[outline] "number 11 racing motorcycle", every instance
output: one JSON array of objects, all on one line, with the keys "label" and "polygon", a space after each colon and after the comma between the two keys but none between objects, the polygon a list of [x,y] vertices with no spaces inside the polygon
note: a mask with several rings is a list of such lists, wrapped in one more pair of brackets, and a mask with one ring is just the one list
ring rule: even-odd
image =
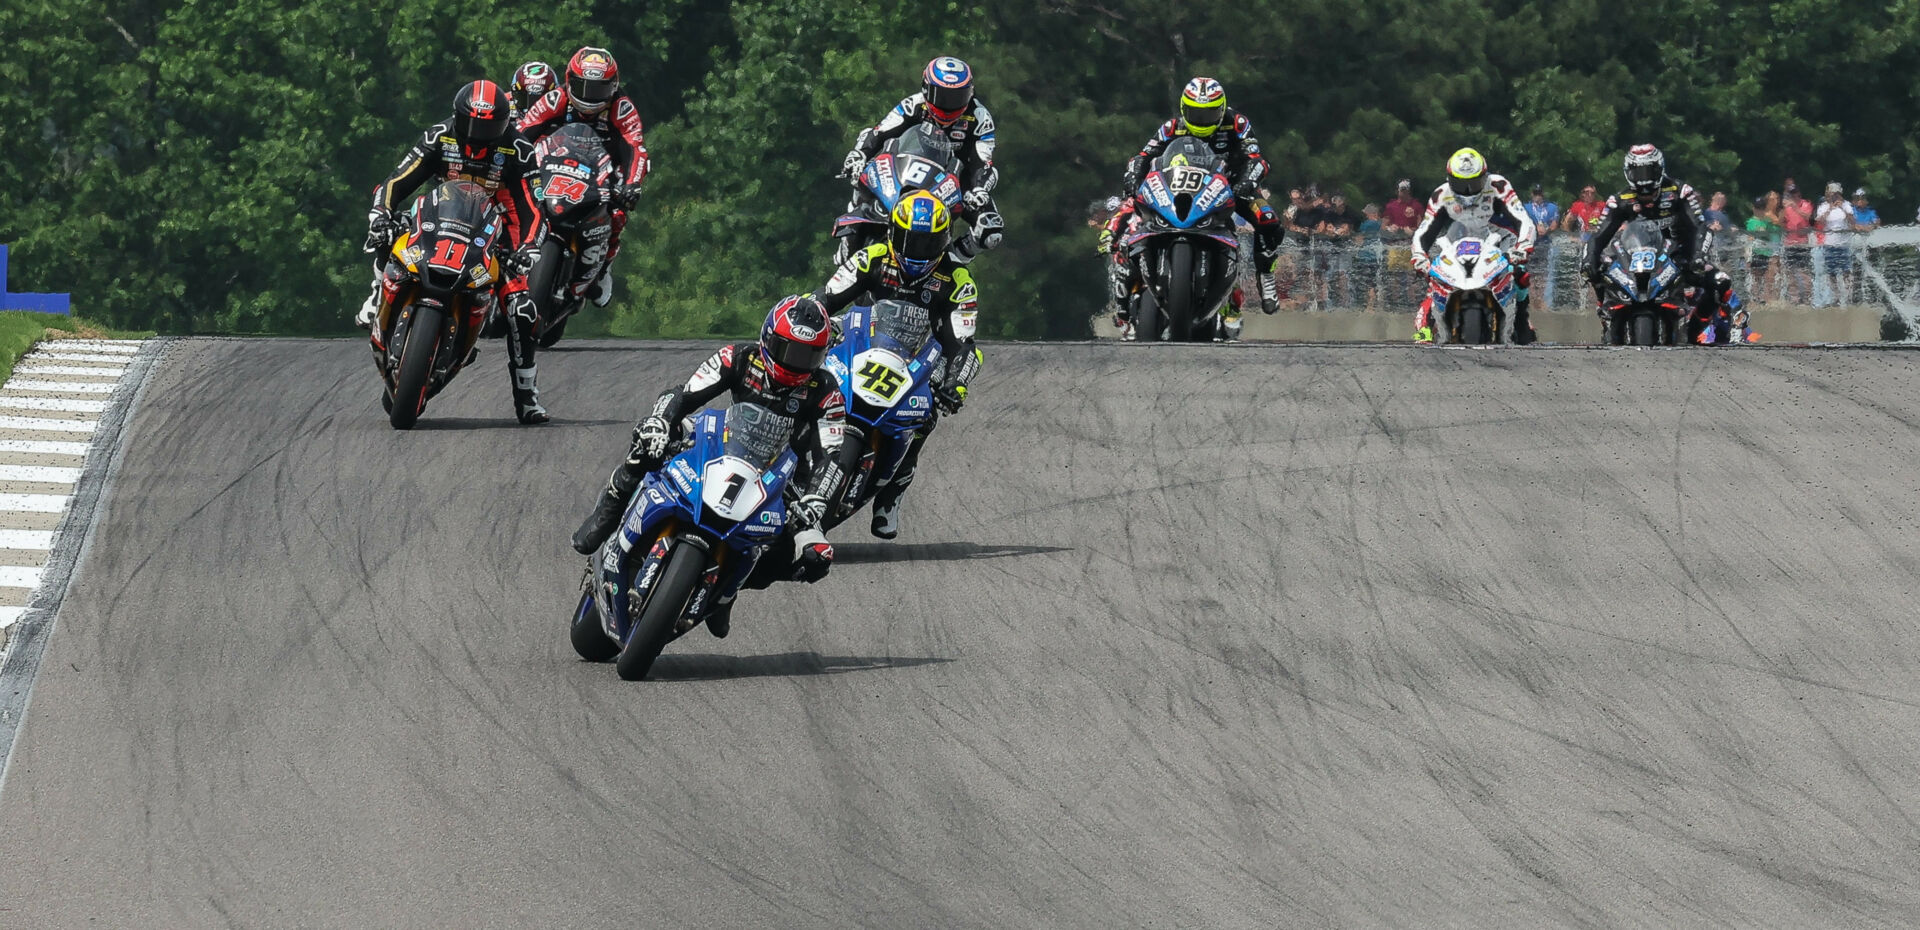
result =
[{"label": "number 11 racing motorcycle", "polygon": [[859,464],[850,474],[840,499],[832,503],[821,528],[832,529],[870,502],[879,487],[891,479],[906,456],[916,433],[933,419],[933,399],[930,378],[943,359],[939,341],[932,338],[927,309],[904,301],[882,300],[869,307],[851,307],[840,317],[842,336],[823,364],[838,378],[847,402],[847,441],[865,446]]},{"label": "number 11 racing motorcycle", "polygon": [[538,309],[537,344],[546,349],[560,340],[570,318],[584,306],[586,289],[595,281],[608,257],[612,231],[613,163],[596,131],[584,123],[572,123],[544,139],[534,151],[539,170],[534,194],[546,221],[547,234],[528,278],[529,289]]},{"label": "number 11 racing motorcycle", "polygon": [[783,495],[800,462],[790,443],[795,421],[754,403],[735,403],[724,411],[704,409],[691,416],[685,446],[645,479],[629,506],[622,527],[603,543],[588,571],[569,632],[575,652],[589,661],[615,660],[620,678],[642,680],[666,645],[703,622],[720,599],[737,590],[769,546],[777,541],[789,520]]},{"label": "number 11 racing motorcycle", "polygon": [[1133,318],[1140,341],[1212,341],[1223,334],[1219,312],[1233,291],[1238,276],[1239,244],[1232,218],[1235,200],[1223,160],[1198,139],[1184,135],[1174,140],[1155,162],[1137,190],[1137,199],[1149,209],[1135,211],[1144,218],[1122,243],[1138,264],[1144,289],[1139,295]]},{"label": "number 11 racing motorcycle", "polygon": [[458,180],[444,183],[414,200],[411,227],[396,240],[382,283],[382,302],[370,337],[376,366],[385,384],[382,401],[394,429],[406,430],[414,427],[428,400],[444,388],[472,358],[481,326],[496,303],[503,280],[492,249],[506,247],[500,240],[504,230],[490,194],[473,182]]}]

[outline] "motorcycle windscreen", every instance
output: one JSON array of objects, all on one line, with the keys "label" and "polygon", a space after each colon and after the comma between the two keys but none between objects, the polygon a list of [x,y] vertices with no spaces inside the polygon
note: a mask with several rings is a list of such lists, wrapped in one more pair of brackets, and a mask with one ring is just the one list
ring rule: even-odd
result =
[{"label": "motorcycle windscreen", "polygon": [[769,501],[773,477],[767,473],[768,467],[789,447],[795,423],[793,418],[777,414],[760,405],[748,402],[735,404],[726,411],[722,432],[723,456],[706,464],[702,477],[702,503],[717,516],[736,523],[748,520]]},{"label": "motorcycle windscreen", "polygon": [[871,311],[873,323],[873,344],[878,347],[888,349],[907,357],[915,356],[930,334],[930,322],[927,310],[918,305],[896,300],[883,300],[874,304]]},{"label": "motorcycle windscreen", "polygon": [[491,280],[487,259],[488,250],[497,231],[491,195],[477,184],[463,180],[446,182],[416,202],[414,235],[409,246],[409,263],[415,265],[428,288],[453,290],[467,282],[471,287],[486,284]]}]

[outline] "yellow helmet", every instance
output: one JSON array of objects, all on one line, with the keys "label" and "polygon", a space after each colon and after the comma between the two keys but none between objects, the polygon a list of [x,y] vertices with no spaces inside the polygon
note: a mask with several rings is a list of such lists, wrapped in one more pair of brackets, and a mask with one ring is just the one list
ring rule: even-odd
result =
[{"label": "yellow helmet", "polygon": [[1224,89],[1217,80],[1207,77],[1195,77],[1187,83],[1183,91],[1180,105],[1182,121],[1189,134],[1202,137],[1209,136],[1218,129],[1224,117],[1226,100]]},{"label": "yellow helmet", "polygon": [[1475,149],[1468,147],[1457,151],[1448,159],[1449,177],[1449,185],[1456,195],[1471,196],[1479,193],[1485,189],[1488,183],[1486,162],[1483,156]]},{"label": "yellow helmet", "polygon": [[926,190],[916,190],[901,198],[892,210],[887,243],[890,255],[910,280],[918,280],[930,274],[950,244],[951,213],[939,198]]}]

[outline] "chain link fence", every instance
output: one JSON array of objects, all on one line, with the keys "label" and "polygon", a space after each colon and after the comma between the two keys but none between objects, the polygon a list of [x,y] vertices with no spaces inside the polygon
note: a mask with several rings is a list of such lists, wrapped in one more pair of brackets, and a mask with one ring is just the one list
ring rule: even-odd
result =
[{"label": "chain link fence", "polygon": [[[1818,236],[1802,236],[1800,241],[1753,237],[1739,231],[1719,237],[1710,249],[1710,259],[1733,278],[1736,291],[1755,308],[1792,307],[1881,306],[1904,321],[1907,338],[1920,339],[1920,226],[1888,227],[1865,233],[1835,233],[1822,242]],[[1411,242],[1376,241],[1364,244],[1326,239],[1289,237],[1275,270],[1284,306],[1295,310],[1412,312],[1424,294],[1424,278],[1410,268]],[[1533,305],[1538,309],[1585,313],[1592,309],[1593,296],[1579,269],[1583,237],[1570,233],[1556,233],[1540,241],[1531,261]],[[1243,262],[1245,294],[1257,295],[1250,261]],[[1242,231],[1242,258],[1252,259],[1251,235]]]}]

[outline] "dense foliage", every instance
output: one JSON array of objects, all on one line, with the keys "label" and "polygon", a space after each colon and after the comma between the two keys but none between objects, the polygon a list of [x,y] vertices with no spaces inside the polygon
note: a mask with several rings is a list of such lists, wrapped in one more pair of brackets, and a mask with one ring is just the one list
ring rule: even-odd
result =
[{"label": "dense foliage", "polygon": [[634,335],[744,334],[778,293],[817,286],[827,274],[828,227],[846,192],[831,176],[854,133],[915,87],[922,62],[940,52],[969,58],[997,120],[1010,245],[978,262],[987,330],[993,336],[1079,336],[1100,289],[1084,207],[1115,189],[1121,163],[1168,112],[1180,84],[1194,72],[1216,75],[1259,131],[1282,185],[1315,180],[1377,199],[1402,175],[1431,179],[1454,147],[1475,143],[1510,177],[1543,182],[1560,198],[1587,179],[1616,180],[1621,148],[1644,138],[1664,145],[1679,177],[1750,195],[1792,173],[1806,186],[1831,178],[1870,187],[1897,216],[1920,177],[1920,1],[1867,5],[1829,0],[1684,0],[1626,8],[1596,0],[1383,0],[1191,4],[1144,0],[874,0],[742,0],[729,6],[685,0],[223,0],[13,0],[0,9],[0,242],[15,242],[15,289],[73,291],[81,307],[116,326],[178,332],[342,333],[369,277],[360,243],[367,195],[422,126],[442,117],[456,85],[483,75],[500,80],[533,56],[561,65],[579,43],[607,43],[646,115],[656,171],[628,234],[613,330]]}]

